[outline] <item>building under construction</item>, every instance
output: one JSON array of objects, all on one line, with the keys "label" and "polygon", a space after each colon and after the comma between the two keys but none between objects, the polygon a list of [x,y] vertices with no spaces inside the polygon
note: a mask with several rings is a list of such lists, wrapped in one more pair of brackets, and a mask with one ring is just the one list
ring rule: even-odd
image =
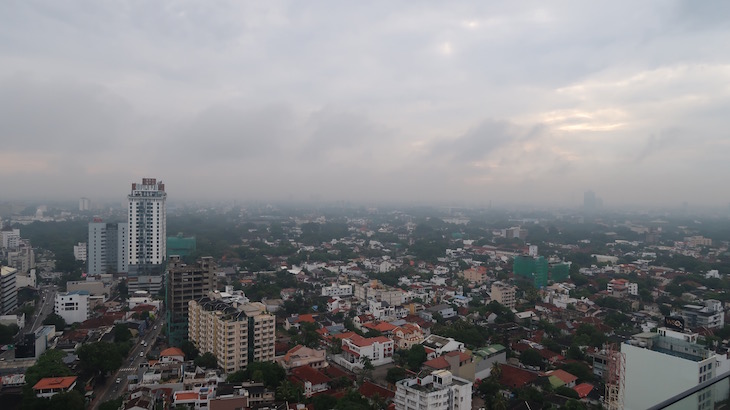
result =
[{"label": "building under construction", "polygon": [[171,256],[168,261],[168,267],[166,275],[166,290],[167,330],[168,338],[170,346],[179,346],[188,337],[188,301],[197,300],[205,296],[216,288],[216,280],[213,268],[213,257],[200,257],[195,264],[188,265],[183,262],[180,256]]}]

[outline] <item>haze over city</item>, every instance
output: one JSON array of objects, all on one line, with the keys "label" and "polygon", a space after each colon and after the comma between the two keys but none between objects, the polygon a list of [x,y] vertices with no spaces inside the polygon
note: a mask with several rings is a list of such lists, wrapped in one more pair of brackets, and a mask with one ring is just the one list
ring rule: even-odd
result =
[{"label": "haze over city", "polygon": [[0,3],[0,181],[5,199],[124,198],[131,182],[152,175],[165,181],[171,199],[301,199],[497,203],[582,204],[584,191],[594,190],[606,206],[627,204],[728,206],[730,194],[723,186],[730,171],[729,106],[730,63],[727,49],[729,3],[716,1],[454,3],[357,2],[189,2],[111,3],[38,1]]}]

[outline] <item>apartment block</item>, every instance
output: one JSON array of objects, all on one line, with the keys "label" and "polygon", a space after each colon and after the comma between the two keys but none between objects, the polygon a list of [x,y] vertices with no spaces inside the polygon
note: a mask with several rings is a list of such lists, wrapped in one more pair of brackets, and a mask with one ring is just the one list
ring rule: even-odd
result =
[{"label": "apartment block", "polygon": [[5,266],[0,267],[0,314],[5,315],[13,311],[17,308],[17,288],[16,281],[17,269]]},{"label": "apartment block", "polygon": [[212,293],[208,296],[188,302],[188,339],[194,343],[201,353],[210,352],[216,356],[219,366],[229,373],[246,368],[248,364],[255,361],[264,362],[273,362],[275,357],[275,317],[267,312],[264,304],[259,302],[247,303],[240,303],[223,300],[219,294]]},{"label": "apartment block", "polygon": [[89,291],[80,290],[76,291],[55,294],[54,309],[55,313],[62,317],[67,324],[77,323],[83,322],[87,320],[89,316]]},{"label": "apartment block", "polygon": [[496,282],[492,284],[491,291],[491,299],[501,304],[510,309],[514,309],[516,301],[516,288],[507,284],[500,282]]}]

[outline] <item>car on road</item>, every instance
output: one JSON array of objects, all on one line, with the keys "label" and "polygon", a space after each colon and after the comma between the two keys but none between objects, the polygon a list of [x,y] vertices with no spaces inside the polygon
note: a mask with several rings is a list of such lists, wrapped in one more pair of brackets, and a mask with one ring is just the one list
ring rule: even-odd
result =
[{"label": "car on road", "polygon": [[116,383],[120,383],[121,382],[121,378],[116,378]]},{"label": "car on road", "polygon": [[144,352],[140,351],[140,352],[139,356],[142,357],[144,357]]}]

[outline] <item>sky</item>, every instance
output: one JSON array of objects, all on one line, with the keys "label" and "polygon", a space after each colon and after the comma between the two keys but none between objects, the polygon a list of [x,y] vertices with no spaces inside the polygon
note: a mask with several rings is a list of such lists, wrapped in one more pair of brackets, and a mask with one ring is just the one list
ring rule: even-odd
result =
[{"label": "sky", "polygon": [[584,191],[593,190],[608,205],[640,204],[678,206],[682,203],[726,206],[730,201],[727,178],[730,174],[730,1],[463,1],[456,2],[356,1],[32,1],[0,1],[0,199],[51,198],[124,199],[132,183],[148,176],[164,180],[169,198],[185,200],[326,200],[486,204],[581,205]]}]

